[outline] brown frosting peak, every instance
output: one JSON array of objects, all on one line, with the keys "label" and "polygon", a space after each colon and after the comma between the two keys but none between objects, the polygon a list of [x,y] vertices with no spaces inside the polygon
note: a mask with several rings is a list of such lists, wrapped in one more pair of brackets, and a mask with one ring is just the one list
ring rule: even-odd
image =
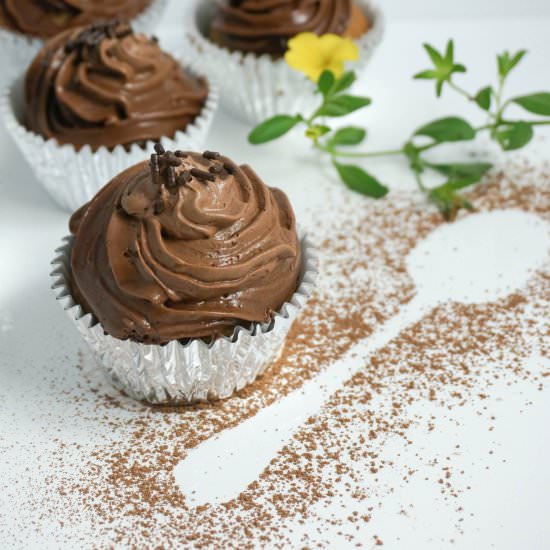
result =
[{"label": "brown frosting peak", "polygon": [[292,208],[285,194],[264,184],[248,165],[238,166],[229,159],[215,153],[167,152],[157,145],[157,152],[151,159],[126,170],[101,190],[92,201],[74,214],[70,226],[75,236],[72,254],[73,291],[80,303],[95,315],[109,334],[120,339],[130,338],[143,343],[164,343],[176,339],[212,336],[232,329],[235,325],[250,322],[264,322],[295,293],[301,265],[301,253]]},{"label": "brown frosting peak", "polygon": [[89,144],[94,150],[102,146],[109,148],[174,136],[176,131],[185,129],[200,113],[207,98],[208,86],[203,79],[196,78],[184,71],[173,57],[162,51],[155,40],[133,32],[129,24],[117,23],[95,24],[65,32],[47,42],[28,69],[26,77],[26,123],[29,129],[47,138],[54,138],[61,144],[69,143],[78,148]]},{"label": "brown frosting peak", "polygon": [[352,0],[218,0],[216,12],[212,22],[210,31],[212,39],[230,49],[261,54],[281,55],[287,50],[287,40],[302,32],[313,32],[317,34],[331,33],[344,35],[350,26],[352,11]]},{"label": "brown frosting peak", "polygon": [[32,36],[43,38],[51,37],[66,29],[84,25],[98,21],[114,19],[130,19],[136,17],[150,4],[152,0],[0,0],[0,26]]}]

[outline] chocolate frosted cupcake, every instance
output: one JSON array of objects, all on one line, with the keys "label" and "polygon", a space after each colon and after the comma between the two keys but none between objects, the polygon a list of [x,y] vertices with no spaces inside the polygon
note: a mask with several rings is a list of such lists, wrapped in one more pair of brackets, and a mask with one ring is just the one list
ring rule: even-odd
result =
[{"label": "chocolate frosted cupcake", "polygon": [[0,58],[4,81],[16,75],[20,68],[27,65],[42,45],[44,39],[50,38],[65,30],[93,23],[120,19],[131,20],[135,28],[145,32],[153,32],[162,14],[167,0],[0,0]]},{"label": "chocolate frosted cupcake", "polygon": [[129,395],[154,402],[182,402],[225,397],[254,380],[277,354],[292,321],[311,292],[314,274],[311,249],[306,239],[298,238],[293,210],[284,192],[267,187],[249,166],[239,166],[217,153],[166,152],[159,144],[150,160],[129,168],[104,187],[92,201],[74,214],[70,224],[72,235],[56,262],[59,266],[53,274],[61,302],[117,384]]},{"label": "chocolate frosted cupcake", "polygon": [[212,2],[193,0],[187,18],[188,25],[187,36],[191,46],[208,73],[218,75],[222,86],[222,98],[231,111],[254,124],[279,113],[298,111],[308,106],[314,86],[300,74],[289,68],[282,57],[287,49],[288,40],[303,32],[312,32],[319,35],[331,33],[354,39],[359,47],[360,58],[356,68],[364,67],[381,38],[383,30],[382,14],[370,0],[219,0]]},{"label": "chocolate frosted cupcake", "polygon": [[366,13],[353,0],[282,0],[275,2],[268,0],[218,0],[209,32],[211,40],[233,51],[251,52],[258,55],[265,54],[281,57],[287,49],[288,40],[302,32],[312,32],[318,35],[330,33],[355,39],[359,38],[370,28]]},{"label": "chocolate frosted cupcake", "polygon": [[184,131],[199,115],[207,99],[208,87],[206,80],[194,76],[180,66],[172,56],[162,51],[156,41],[143,34],[134,33],[127,23],[96,24],[67,31],[47,42],[28,69],[25,82],[26,124],[29,129],[47,139],[53,138],[60,144],[72,144],[77,150],[87,144],[95,151],[102,146],[111,149],[118,145],[128,146],[135,142],[142,145],[148,140],[156,141],[163,137],[173,138],[177,131]]},{"label": "chocolate frosted cupcake", "polygon": [[215,91],[206,79],[186,68],[160,48],[156,40],[135,32],[125,23],[92,24],[64,32],[47,42],[28,69],[24,84],[24,103],[20,102],[23,82],[16,82],[5,99],[2,110],[16,141],[39,179],[58,202],[73,210],[91,198],[105,182],[143,157],[143,148],[161,140],[167,147],[180,148],[201,145],[209,127],[217,100]]},{"label": "chocolate frosted cupcake", "polygon": [[151,4],[151,0],[95,0],[91,2],[86,0],[0,0],[0,27],[29,36],[43,38],[50,38],[67,29],[97,22],[115,19],[125,19],[129,20],[139,15]]}]

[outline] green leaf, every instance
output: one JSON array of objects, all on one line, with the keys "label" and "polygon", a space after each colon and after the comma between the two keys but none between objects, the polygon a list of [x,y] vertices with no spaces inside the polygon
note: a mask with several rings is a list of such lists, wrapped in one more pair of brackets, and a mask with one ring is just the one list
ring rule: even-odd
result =
[{"label": "green leaf", "polygon": [[343,74],[335,83],[331,92],[334,96],[335,95],[351,87],[354,82],[355,82],[356,78],[356,74],[352,71],[348,71]]},{"label": "green leaf", "polygon": [[475,101],[479,107],[486,111],[490,110],[493,91],[491,86],[483,88],[477,93],[475,97]]},{"label": "green leaf", "polygon": [[532,126],[528,123],[520,121],[510,124],[502,125],[495,131],[494,136],[495,138],[501,146],[503,150],[507,151],[519,149],[523,147],[530,142],[534,134]]},{"label": "green leaf", "polygon": [[425,70],[415,74],[413,78],[418,79],[437,79],[438,75],[437,71],[433,70]]},{"label": "green leaf", "polygon": [[461,118],[455,117],[448,117],[436,120],[418,129],[414,135],[420,135],[429,137],[439,143],[461,141],[474,139],[476,134],[475,130],[468,122]]},{"label": "green leaf", "polygon": [[315,141],[316,141],[321,137],[331,131],[330,127],[323,125],[315,125],[306,129],[305,136]]},{"label": "green leaf", "polygon": [[356,79],[356,74],[352,71],[345,72],[338,80],[330,70],[324,70],[320,77],[317,85],[317,89],[324,96],[325,100],[329,99],[352,86]]},{"label": "green leaf", "polygon": [[368,106],[371,102],[370,98],[347,95],[345,94],[330,98],[317,112],[316,116],[338,117],[346,115],[363,107]]},{"label": "green leaf", "polygon": [[388,188],[382,184],[372,176],[359,167],[352,165],[346,165],[333,161],[334,165],[338,172],[340,177],[347,187],[357,192],[373,198],[383,198],[388,192]]},{"label": "green leaf", "polygon": [[434,47],[429,44],[423,45],[435,68],[422,71],[413,76],[416,79],[432,79],[436,81],[436,93],[438,97],[441,95],[442,89],[445,82],[450,82],[453,74],[466,72],[464,65],[455,63],[454,58],[454,42],[450,39],[447,44],[445,53],[444,55],[437,51]]},{"label": "green leaf", "polygon": [[512,55],[507,51],[502,54],[497,56],[498,71],[501,78],[505,79],[508,75],[517,65],[520,62],[527,52],[527,50],[519,50],[516,54]]},{"label": "green leaf", "polygon": [[443,61],[443,57],[434,47],[429,44],[425,43],[423,46],[435,66],[441,65]]},{"label": "green leaf", "polygon": [[290,131],[296,124],[303,120],[300,115],[293,116],[285,115],[276,115],[255,127],[250,133],[247,140],[252,144],[262,144],[278,138]]},{"label": "green leaf", "polygon": [[486,172],[492,168],[492,164],[488,163],[453,163],[451,164],[429,164],[430,168],[434,169],[450,178],[454,180],[460,180],[473,178],[477,182]]},{"label": "green leaf", "polygon": [[318,91],[325,97],[327,96],[331,89],[334,85],[336,80],[333,72],[329,70],[324,70],[321,74],[318,81],[317,86]]},{"label": "green leaf", "polygon": [[511,101],[519,105],[529,112],[540,115],[546,116],[550,116],[550,93],[546,92],[542,92],[514,98]]},{"label": "green leaf", "polygon": [[366,135],[366,130],[362,128],[354,127],[346,127],[344,128],[338,129],[329,141],[329,146],[346,146],[357,145],[361,143],[364,139]]}]

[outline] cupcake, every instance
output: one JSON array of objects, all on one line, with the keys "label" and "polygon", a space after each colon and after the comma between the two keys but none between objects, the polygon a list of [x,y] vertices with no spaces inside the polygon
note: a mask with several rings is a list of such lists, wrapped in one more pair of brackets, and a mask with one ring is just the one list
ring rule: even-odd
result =
[{"label": "cupcake", "polygon": [[303,32],[312,32],[319,35],[331,33],[354,39],[360,48],[360,61],[356,67],[361,68],[367,62],[382,34],[382,17],[380,11],[373,6],[370,0],[280,0],[276,2],[265,0],[219,0],[213,3],[194,0],[187,17],[188,25],[187,36],[191,47],[209,74],[218,75],[222,88],[222,99],[231,111],[247,121],[255,124],[281,112],[294,112],[306,108],[311,101],[312,84],[301,75],[289,68],[282,57],[291,38]]},{"label": "cupcake", "polygon": [[232,51],[239,51],[258,55],[267,54],[278,57],[286,53],[288,40],[302,32],[312,32],[318,35],[330,33],[358,40],[369,28],[369,21],[365,12],[353,0],[341,0],[303,1],[288,0],[275,3],[266,1],[246,0],[222,0],[217,2],[208,33],[210,40]]},{"label": "cupcake", "polygon": [[239,166],[219,153],[166,152],[159,143],[150,161],[139,163],[118,175],[70,219],[71,237],[60,251],[54,276],[58,298],[118,387],[130,396],[154,403],[187,403],[199,400],[224,398],[253,381],[277,355],[292,321],[312,290],[314,272],[311,248],[305,238],[299,239],[293,210],[284,192],[268,187],[249,166]]},{"label": "cupcake", "polygon": [[156,40],[134,31],[127,23],[94,24],[65,31],[47,42],[29,67],[24,80],[16,81],[6,93],[1,108],[8,128],[39,180],[54,199],[64,207],[73,210],[89,200],[112,177],[143,158],[144,149],[159,141],[172,148],[202,146],[217,104],[217,93],[207,81],[182,65],[159,47]]},{"label": "cupcake", "polygon": [[95,0],[91,2],[87,0],[0,0],[0,62],[2,66],[4,80],[16,76],[21,66],[25,66],[30,62],[44,41],[68,29],[92,23],[119,19],[132,20],[136,29],[153,32],[162,14],[166,0]]}]

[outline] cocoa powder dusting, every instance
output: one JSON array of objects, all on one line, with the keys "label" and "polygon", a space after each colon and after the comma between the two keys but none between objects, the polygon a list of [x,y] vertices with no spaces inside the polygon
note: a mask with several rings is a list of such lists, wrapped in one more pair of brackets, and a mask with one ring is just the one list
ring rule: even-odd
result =
[{"label": "cocoa powder dusting", "polygon": [[[171,546],[242,548],[265,545],[284,549],[291,542],[289,524],[300,531],[302,548],[327,547],[324,530],[305,528],[315,518],[332,527],[350,546],[379,547],[394,533],[375,533],[369,541],[355,534],[382,509],[385,497],[393,491],[386,472],[396,484],[416,479],[433,481],[456,514],[457,537],[468,514],[460,498],[471,489],[466,472],[453,466],[453,455],[444,458],[385,453],[384,449],[398,441],[407,445],[419,430],[431,433],[435,425],[434,410],[458,423],[461,415],[452,412],[461,407],[474,405],[489,434],[498,421],[487,406],[495,384],[534,385],[543,391],[550,372],[527,370],[524,359],[534,354],[550,360],[550,263],[532,276],[527,286],[499,302],[476,305],[453,303],[440,305],[366,361],[364,368],[330,399],[320,415],[309,420],[252,486],[227,504],[192,508],[174,482],[172,471],[191,448],[220,431],[238,423],[299,386],[363,339],[413,297],[415,289],[403,261],[416,242],[443,222],[438,214],[407,195],[397,195],[381,202],[361,200],[335,221],[318,228],[321,278],[319,290],[292,329],[282,356],[256,383],[228,401],[183,408],[152,408],[106,391],[106,385],[94,381],[96,392],[69,405],[78,414],[88,414],[92,403],[96,422],[107,427],[112,435],[88,453],[75,447],[79,443],[59,441],[53,457],[55,476],[50,476],[42,501],[44,517],[57,517],[60,523],[88,523],[102,545],[165,547]],[[494,175],[467,195],[478,210],[515,208],[536,213],[550,221],[550,176],[524,166]],[[332,504],[345,500],[347,519],[339,520],[330,512]],[[409,504],[404,502],[399,515],[414,513]],[[455,441],[454,454],[464,452],[460,441]]]}]

